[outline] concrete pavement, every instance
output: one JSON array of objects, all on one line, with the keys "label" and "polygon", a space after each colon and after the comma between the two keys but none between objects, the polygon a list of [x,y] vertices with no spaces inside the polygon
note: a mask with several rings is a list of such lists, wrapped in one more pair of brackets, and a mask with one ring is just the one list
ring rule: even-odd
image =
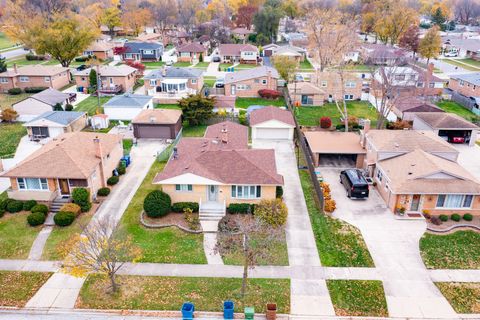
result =
[{"label": "concrete pavement", "polygon": [[44,249],[45,244],[49,236],[53,229],[53,226],[44,226],[43,228],[37,236],[33,243],[29,253],[28,258],[30,260],[40,260]]}]

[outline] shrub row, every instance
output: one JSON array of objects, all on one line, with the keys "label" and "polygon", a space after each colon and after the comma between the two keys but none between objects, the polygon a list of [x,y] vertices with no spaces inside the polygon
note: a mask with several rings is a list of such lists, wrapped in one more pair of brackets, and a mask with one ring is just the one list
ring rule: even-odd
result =
[{"label": "shrub row", "polygon": [[[455,213],[449,216],[444,214],[443,214],[438,217],[441,221],[445,222],[449,220],[449,217],[452,221],[459,222],[463,217],[463,220],[468,221],[472,221],[473,219],[473,218],[472,214],[467,213],[462,216],[459,214]],[[433,220],[433,217],[432,218]]]},{"label": "shrub row", "polygon": [[45,90],[48,87],[27,87],[23,90],[20,88],[12,88],[7,91],[9,95],[18,95],[22,93],[22,92],[29,93],[37,93]]},{"label": "shrub row", "polygon": [[45,60],[45,56],[43,55],[37,55],[30,53],[25,56],[26,60],[31,61],[41,61]]},{"label": "shrub row", "polygon": [[231,203],[228,207],[227,209],[229,213],[233,214],[242,213],[254,213],[255,209],[255,205],[254,204],[242,203]]},{"label": "shrub row", "polygon": [[262,89],[258,91],[258,93],[260,96],[260,97],[268,99],[276,99],[280,97],[282,93],[276,90],[268,89]]},{"label": "shrub row", "polygon": [[190,209],[194,212],[198,212],[199,210],[199,204],[195,202],[178,202],[173,204],[172,203],[171,209],[173,212],[182,213],[183,213],[185,209]]}]

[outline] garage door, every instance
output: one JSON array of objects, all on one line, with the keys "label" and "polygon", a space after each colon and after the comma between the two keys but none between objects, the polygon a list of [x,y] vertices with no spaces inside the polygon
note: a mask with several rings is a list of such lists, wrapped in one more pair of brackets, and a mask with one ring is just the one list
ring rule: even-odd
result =
[{"label": "garage door", "polygon": [[169,139],[171,138],[170,127],[166,126],[146,126],[138,125],[137,128],[136,132],[137,138],[164,139]]},{"label": "garage door", "polygon": [[279,140],[288,140],[289,138],[289,129],[277,128],[257,128],[257,129],[256,139],[260,139]]}]

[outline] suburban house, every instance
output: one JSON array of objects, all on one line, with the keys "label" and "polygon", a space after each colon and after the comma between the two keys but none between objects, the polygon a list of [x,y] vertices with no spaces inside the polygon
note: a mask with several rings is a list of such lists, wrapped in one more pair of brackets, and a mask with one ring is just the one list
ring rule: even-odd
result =
[{"label": "suburban house", "polygon": [[[95,69],[98,78],[100,79],[101,83],[99,90],[101,93],[108,94],[115,94],[132,90],[135,84],[137,72],[135,68],[125,65],[116,66],[102,65]],[[78,88],[86,88],[90,87],[90,73],[92,69],[88,68],[83,70],[75,72],[74,77]]]},{"label": "suburban house", "polygon": [[378,65],[385,65],[390,66],[396,64],[402,64],[406,62],[407,58],[407,54],[405,50],[397,48],[383,44],[378,44],[366,43],[362,45],[360,51],[360,55],[361,59],[364,63]]},{"label": "suburban house", "polygon": [[224,214],[226,206],[232,203],[257,203],[263,199],[276,199],[276,186],[283,186],[283,177],[277,173],[275,158],[275,153],[273,149],[248,149],[248,127],[227,121],[208,127],[203,138],[184,138],[180,140],[163,171],[155,177],[153,183],[162,185],[162,190],[171,196],[172,203],[181,202],[195,202],[199,203],[201,215],[212,208]]},{"label": "suburban house", "polygon": [[202,59],[204,59],[208,55],[207,48],[198,42],[191,42],[193,43],[189,43],[179,46],[177,49],[178,57],[178,61],[184,62],[188,62],[192,63],[195,62],[193,61],[198,62]]},{"label": "suburban house", "polygon": [[9,89],[16,88],[24,89],[30,87],[46,87],[56,89],[60,89],[66,86],[70,83],[70,69],[65,67],[36,65],[29,65],[18,68],[15,63],[12,68],[4,72],[0,73],[0,90],[7,93]]},{"label": "suburban house", "polygon": [[448,85],[448,89],[451,93],[451,99],[459,103],[476,114],[480,116],[480,73],[471,73],[469,74],[451,75]]},{"label": "suburban house", "polygon": [[123,61],[159,61],[163,53],[164,49],[163,45],[161,43],[153,42],[126,42],[124,45],[125,51],[122,55]]},{"label": "suburban house", "polygon": [[311,83],[322,90],[324,93],[325,98],[322,100],[327,100],[330,102],[337,100],[364,100],[363,89],[363,83],[364,79],[357,73],[344,73],[343,78],[343,86],[342,84],[342,80],[340,76],[337,72],[327,71],[318,72],[311,76]]},{"label": "suburban house", "polygon": [[30,140],[38,141],[39,140],[49,138],[54,138],[64,133],[80,131],[86,127],[88,123],[87,113],[83,112],[67,111],[48,111],[22,125],[27,128],[27,133]]},{"label": "suburban house", "polygon": [[469,39],[449,37],[444,40],[442,45],[443,51],[449,53],[456,54],[457,57],[462,58],[471,58],[476,60],[480,60],[480,44],[478,39]]},{"label": "suburban house", "polygon": [[132,120],[142,112],[142,110],[150,109],[154,109],[153,102],[153,97],[151,96],[134,94],[126,93],[127,94],[119,95],[115,96],[103,105],[104,113],[108,116],[110,120]]},{"label": "suburban house", "polygon": [[185,97],[191,94],[195,94],[200,92],[203,86],[203,70],[193,68],[171,67],[164,67],[161,69],[154,70],[144,76],[145,90],[145,94],[153,96],[158,103],[174,103],[180,99]]},{"label": "suburban house", "polygon": [[240,40],[244,43],[248,40],[249,35],[254,33],[254,31],[246,28],[240,27],[239,27],[231,30],[231,34],[236,38]]},{"label": "suburban house", "polygon": [[391,110],[399,120],[412,121],[414,118],[415,114],[419,112],[424,113],[445,113],[442,109],[435,105],[418,97],[412,96],[400,96],[393,101],[393,106]]},{"label": "suburban house", "polygon": [[113,59],[114,53],[113,54],[113,49],[114,45],[111,43],[104,41],[94,41],[88,48],[83,51],[83,55],[86,56],[93,56],[100,60],[104,60]]},{"label": "suburban house", "polygon": [[322,106],[326,98],[326,93],[320,88],[309,82],[296,82],[290,83],[287,86],[289,92],[289,96],[292,98],[292,103],[301,105],[302,106]]},{"label": "suburban house", "polygon": [[132,121],[134,138],[165,139],[175,139],[178,135],[182,128],[182,110],[166,109],[144,109]]},{"label": "suburban house", "polygon": [[254,144],[256,140],[261,140],[265,139],[272,140],[293,140],[294,130],[296,126],[295,121],[291,112],[274,106],[268,106],[252,111],[249,115],[249,124],[252,129],[252,140]]},{"label": "suburban house", "polygon": [[287,57],[296,61],[301,62],[305,60],[306,52],[307,51],[301,48],[288,45],[284,46],[279,46],[278,48],[274,49],[271,55],[273,57],[282,56]]},{"label": "suburban house", "polygon": [[250,44],[220,44],[218,49],[218,53],[223,63],[230,63],[253,64],[257,64],[259,55],[259,51],[258,48]]},{"label": "suburban house", "polygon": [[224,87],[226,96],[249,97],[259,97],[258,90],[264,89],[277,90],[277,82],[280,77],[276,69],[268,66],[263,66],[254,68],[225,74],[225,82]]},{"label": "suburban house", "polygon": [[19,116],[18,121],[28,121],[46,112],[53,111],[56,106],[60,106],[64,111],[67,104],[70,104],[74,102],[76,98],[76,93],[67,93],[61,92],[55,89],[49,88],[17,102],[12,104],[12,108],[17,112]]},{"label": "suburban house", "polygon": [[414,113],[413,124],[413,130],[428,130],[433,132],[448,142],[458,143],[462,143],[474,146],[477,139],[477,135],[479,127],[474,124],[455,114],[451,113],[420,113]]},{"label": "suburban house", "polygon": [[11,187],[7,192],[9,198],[20,200],[34,200],[44,202],[51,202],[58,198],[69,197],[73,189],[77,187],[88,188],[92,197],[96,195],[98,189],[107,186],[106,182],[118,164],[123,154],[122,138],[116,135],[88,132],[70,132],[56,137],[9,170],[3,173],[2,177],[10,178]]}]

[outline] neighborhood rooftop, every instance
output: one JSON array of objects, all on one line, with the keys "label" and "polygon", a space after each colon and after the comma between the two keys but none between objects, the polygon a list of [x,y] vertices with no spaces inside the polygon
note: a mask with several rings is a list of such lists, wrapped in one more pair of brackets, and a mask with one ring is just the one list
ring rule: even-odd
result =
[{"label": "neighborhood rooftop", "polygon": [[173,67],[165,67],[165,68],[154,70],[148,73],[143,79],[152,79],[173,78],[199,78],[204,72],[200,69],[193,68]]},{"label": "neighborhood rooftop", "polygon": [[[135,72],[136,72],[136,69],[127,65],[123,65],[115,66],[110,66],[106,65],[104,66],[100,66],[98,70],[100,75],[103,76],[126,76]],[[97,71],[97,68],[92,69],[88,68],[83,70],[75,72],[74,74],[77,75],[83,76],[87,76],[90,74],[91,70],[93,70]]]},{"label": "neighborhood rooftop", "polygon": [[181,110],[169,109],[146,109],[139,113],[132,121],[132,123],[145,124],[173,124],[177,123],[180,118],[181,118],[182,112]]},{"label": "neighborhood rooftop", "polygon": [[451,113],[437,113],[423,112],[415,113],[415,116],[433,128],[438,129],[478,129],[479,127],[474,124],[455,114]]},{"label": "neighborhood rooftop", "polygon": [[28,98],[31,98],[47,104],[53,106],[58,103],[62,104],[63,103],[72,95],[69,93],[64,93],[52,88],[48,88],[31,96]]},{"label": "neighborhood rooftop", "polygon": [[270,76],[278,79],[279,75],[276,69],[271,67],[265,66],[261,66],[255,68],[233,72],[227,73],[225,77],[225,84],[241,81],[262,77]]},{"label": "neighborhood rooftop", "polygon": [[105,104],[104,103],[104,107],[120,107],[118,108],[125,107],[132,107],[143,108],[152,98],[151,96],[125,93],[127,94],[119,95],[115,96],[111,99]]},{"label": "neighborhood rooftop", "polygon": [[451,78],[465,81],[476,86],[480,86],[480,73],[471,73],[467,74],[464,74],[452,75]]},{"label": "neighborhood rooftop", "polygon": [[36,122],[39,120],[45,120],[53,122],[65,126],[71,123],[77,119],[85,115],[85,112],[65,111],[49,111],[44,113],[24,124],[24,126],[29,126],[30,123]]},{"label": "neighborhood rooftop", "polygon": [[260,124],[267,121],[274,120],[280,121],[293,127],[295,127],[295,121],[290,111],[282,109],[272,106],[268,106],[252,111],[250,114],[250,125],[253,126]]},{"label": "neighborhood rooftop", "polygon": [[66,72],[70,69],[66,67],[54,66],[32,65],[28,65],[26,66],[18,67],[9,69],[6,72],[0,73],[1,76],[53,76],[63,72]]}]

